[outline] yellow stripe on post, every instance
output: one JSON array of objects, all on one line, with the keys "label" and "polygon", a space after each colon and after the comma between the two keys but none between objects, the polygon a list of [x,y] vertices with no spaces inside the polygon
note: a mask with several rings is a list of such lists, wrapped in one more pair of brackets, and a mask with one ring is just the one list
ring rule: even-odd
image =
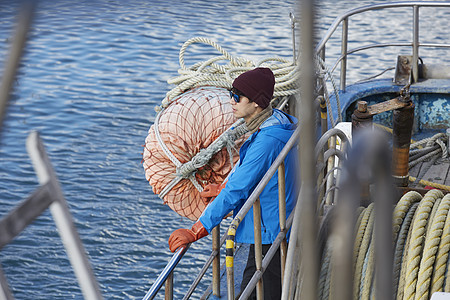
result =
[{"label": "yellow stripe on post", "polygon": [[232,268],[234,264],[234,260],[233,256],[226,256],[226,267],[228,268]]},{"label": "yellow stripe on post", "polygon": [[230,236],[235,236],[236,234],[236,229],[232,228],[229,228],[227,234]]}]

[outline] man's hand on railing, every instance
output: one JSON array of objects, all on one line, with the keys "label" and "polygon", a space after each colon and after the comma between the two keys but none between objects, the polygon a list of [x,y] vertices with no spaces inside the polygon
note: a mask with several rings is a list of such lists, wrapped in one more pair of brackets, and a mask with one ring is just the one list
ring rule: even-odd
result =
[{"label": "man's hand on railing", "polygon": [[191,229],[178,229],[173,232],[169,238],[168,242],[169,244],[169,248],[171,252],[175,252],[179,247],[184,246],[197,240],[208,235],[207,229],[205,229],[200,221],[197,221],[192,227]]}]

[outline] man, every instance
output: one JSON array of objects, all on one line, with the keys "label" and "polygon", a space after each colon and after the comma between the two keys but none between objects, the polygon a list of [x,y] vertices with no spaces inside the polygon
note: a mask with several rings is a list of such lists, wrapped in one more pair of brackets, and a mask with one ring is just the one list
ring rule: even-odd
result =
[{"label": "man", "polygon": [[[225,187],[215,199],[207,207],[199,219],[191,229],[179,229],[173,232],[169,239],[170,250],[174,252],[179,247],[195,241],[207,235],[232,209],[235,215],[240,209],[274,161],[293,133],[297,122],[295,118],[276,109],[272,109],[270,102],[273,95],[275,79],[271,70],[267,68],[257,68],[242,74],[235,79],[230,94],[233,111],[235,117],[244,119],[251,135],[240,148],[240,161],[234,172],[230,175]],[[260,195],[263,255],[267,252],[280,230],[279,217],[278,188],[278,175],[276,172]],[[243,219],[236,232],[235,242],[251,244],[248,259],[241,286],[243,291],[255,271],[254,246],[253,212],[251,209]],[[265,299],[279,299],[281,295],[281,282],[279,249],[263,276]],[[286,213],[288,217],[295,206],[296,197],[296,160],[297,154],[294,146],[285,159],[286,181]],[[251,297],[255,297],[255,291]]]}]

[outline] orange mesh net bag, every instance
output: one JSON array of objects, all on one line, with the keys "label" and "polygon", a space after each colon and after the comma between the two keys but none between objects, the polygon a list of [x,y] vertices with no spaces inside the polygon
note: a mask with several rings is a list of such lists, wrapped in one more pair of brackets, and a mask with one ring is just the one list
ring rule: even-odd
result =
[{"label": "orange mesh net bag", "polygon": [[145,143],[143,155],[143,166],[145,170],[145,175],[155,194],[159,195],[169,207],[180,215],[196,221],[200,216],[207,204],[206,199],[201,197],[200,193],[207,184],[221,184],[225,179],[238,159],[238,149],[245,140],[243,136],[247,130],[243,122],[239,123],[233,115],[228,92],[225,88],[207,87],[198,87],[182,94],[172,101],[169,106],[159,113],[154,124],[150,128]]}]

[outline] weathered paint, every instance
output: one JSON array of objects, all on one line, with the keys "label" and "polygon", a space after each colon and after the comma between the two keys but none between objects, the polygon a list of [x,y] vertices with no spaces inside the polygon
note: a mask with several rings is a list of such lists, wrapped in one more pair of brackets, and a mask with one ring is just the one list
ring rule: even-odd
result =
[{"label": "weathered paint", "polygon": [[420,120],[421,128],[428,129],[445,129],[450,127],[449,119],[450,117],[450,103],[449,98],[445,98],[441,96],[434,99],[424,99],[421,103],[419,108]]},{"label": "weathered paint", "polygon": [[[450,127],[450,79],[429,79],[414,84],[410,86],[411,97],[416,107],[415,113],[414,132],[431,129],[442,131]],[[394,84],[391,79],[377,79],[348,86],[345,92],[340,91],[339,94],[341,105],[342,116],[344,121],[351,121],[351,116],[358,100],[362,100],[367,101],[369,105],[382,102],[397,97],[402,87]],[[386,112],[374,117],[374,122],[387,126],[392,127],[392,112]],[[333,117],[337,120],[337,107],[335,97],[330,98],[333,109]]]}]

